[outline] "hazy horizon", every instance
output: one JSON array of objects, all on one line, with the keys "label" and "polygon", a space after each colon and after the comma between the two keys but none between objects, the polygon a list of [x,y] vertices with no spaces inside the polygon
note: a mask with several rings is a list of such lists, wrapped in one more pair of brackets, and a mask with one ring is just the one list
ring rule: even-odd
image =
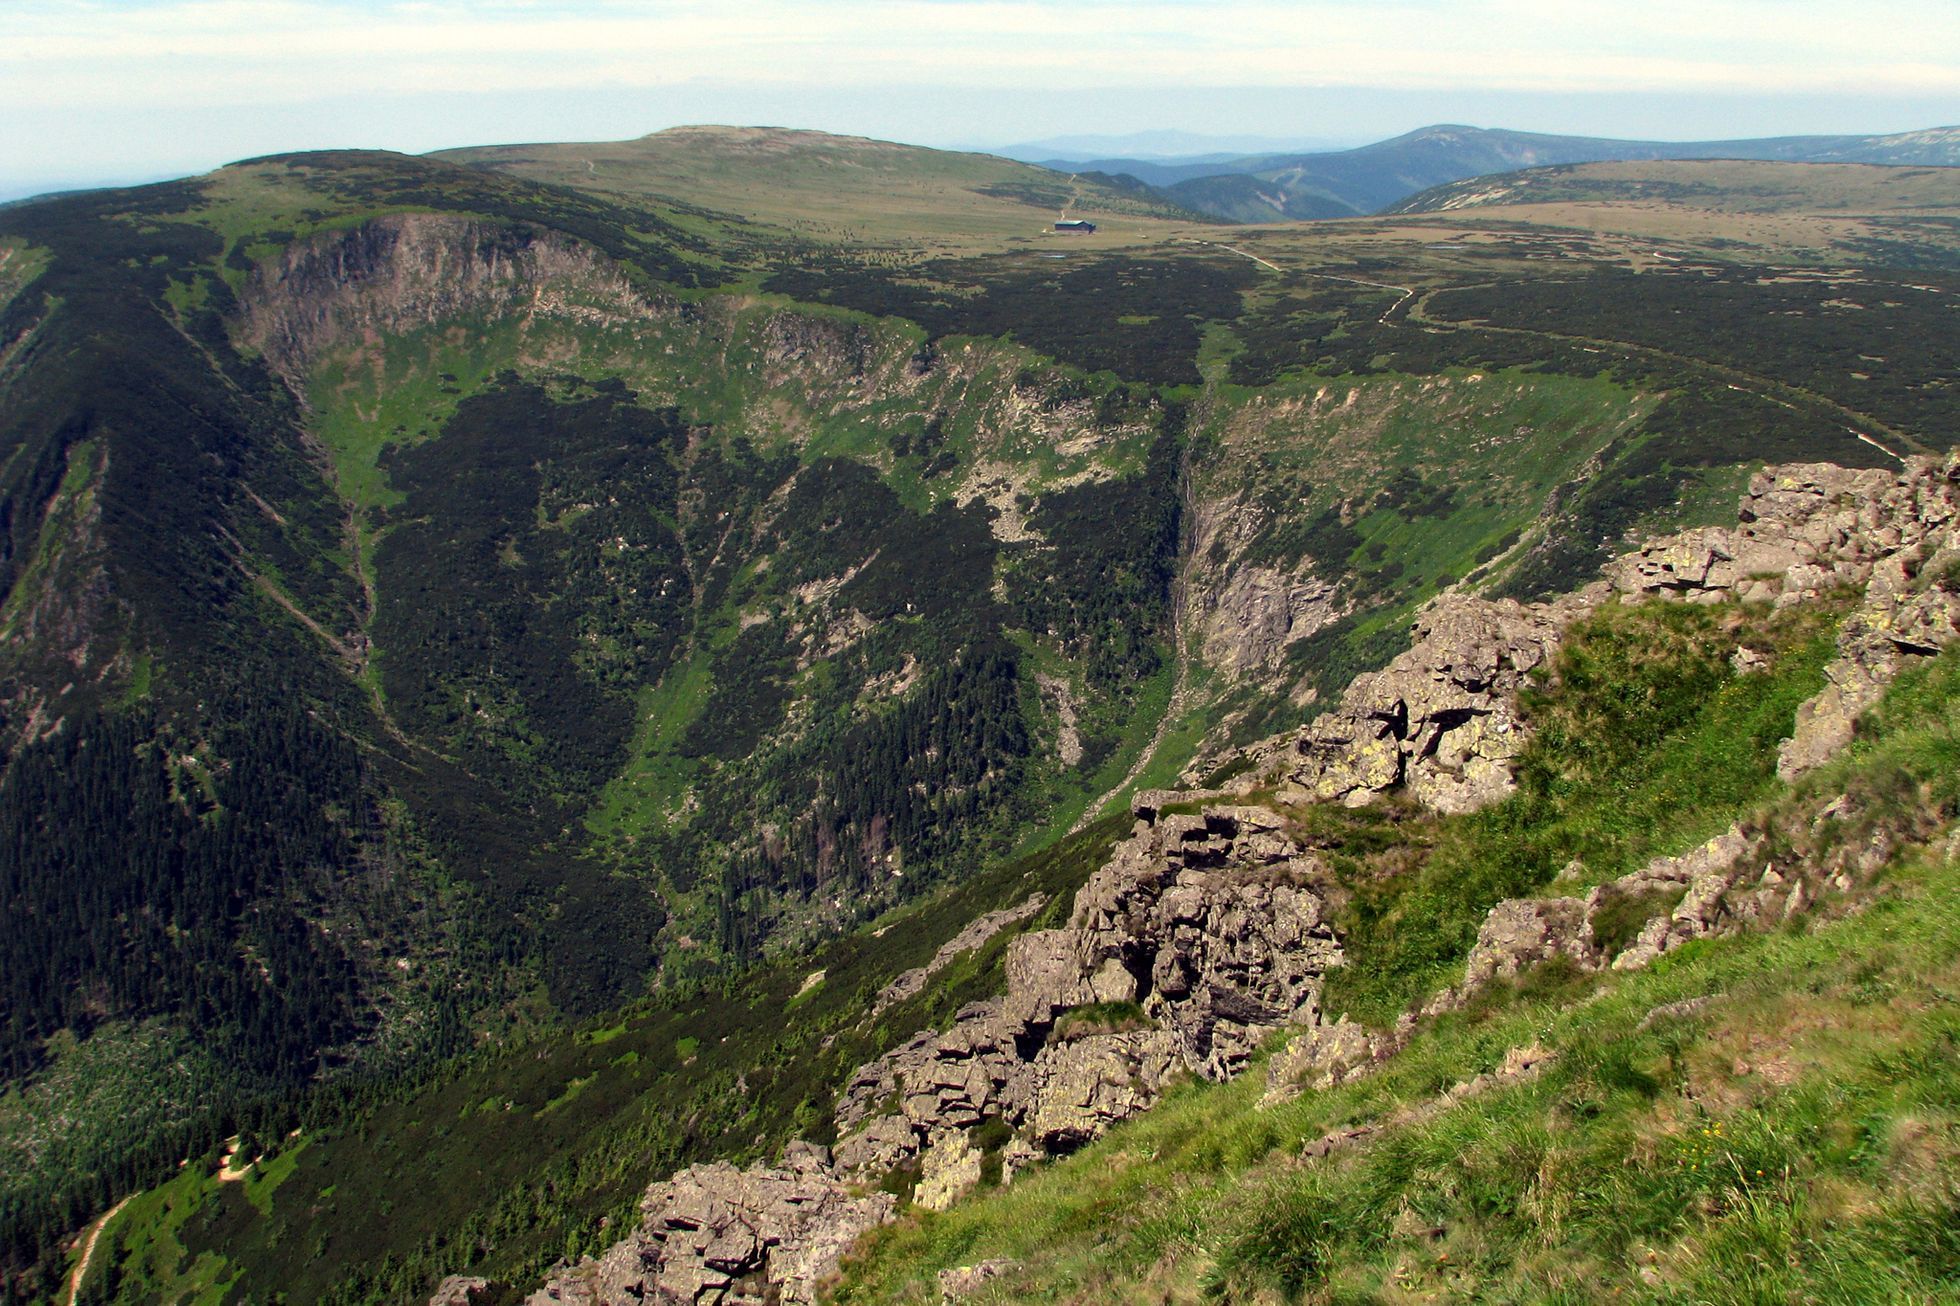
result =
[{"label": "hazy horizon", "polygon": [[[206,173],[230,163],[267,154],[338,148],[376,148],[418,154],[463,147],[630,139],[671,128],[712,124],[801,129],[867,137],[932,148],[979,152],[1000,152],[1052,140],[1168,134],[1199,136],[1224,143],[1245,134],[1228,131],[1190,132],[1179,126],[1140,128],[1132,132],[1057,132],[1052,137],[1034,136],[986,141],[908,139],[902,134],[817,126],[801,122],[757,120],[739,123],[705,117],[665,123],[639,131],[444,139],[438,144],[410,147],[353,137],[301,143],[290,142],[187,162],[173,168],[106,170],[13,178],[0,173],[0,203],[74,190],[142,185]],[[1890,134],[1958,125],[1955,120],[1886,121],[1886,125],[1739,132],[1718,136],[1608,130],[1568,130],[1546,125],[1520,126],[1511,121],[1474,122],[1464,125],[1561,135],[1682,142],[1791,136]],[[1354,148],[1446,122],[1463,122],[1467,114],[1429,118],[1396,128],[1338,138],[1313,138],[1302,132],[1297,144],[1283,144],[1285,137],[1267,137],[1268,145],[1226,149],[1222,144],[1217,152],[1250,154],[1296,149],[1301,153]],[[1141,160],[1182,157],[1214,151],[1194,149],[1161,157],[1140,151],[1118,153]],[[1098,152],[1057,149],[1050,157],[1118,157]]]},{"label": "hazy horizon", "polygon": [[1045,138],[1159,132],[1364,143],[1442,121],[1561,134],[1673,140],[1894,132],[1960,123],[1960,7],[1943,0],[1873,0],[1852,17],[1822,0],[1660,0],[1635,10],[1591,0],[1313,0],[1309,3],[1073,0],[762,0],[721,8],[685,0],[657,8],[604,0],[156,0],[17,0],[0,13],[0,105],[11,126],[0,149],[0,197],[189,174],[268,152],[358,146],[417,153],[460,145],[629,138],[671,126],[707,122],[796,126],[946,148],[998,148]]}]

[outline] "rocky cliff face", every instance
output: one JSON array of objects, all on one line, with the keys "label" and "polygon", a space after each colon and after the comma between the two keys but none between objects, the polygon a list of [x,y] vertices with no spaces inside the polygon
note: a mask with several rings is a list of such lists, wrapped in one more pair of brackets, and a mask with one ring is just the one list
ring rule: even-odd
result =
[{"label": "rocky cliff face", "polygon": [[[562,1272],[532,1302],[665,1301],[804,1301],[859,1232],[893,1217],[897,1201],[884,1189],[908,1187],[919,1205],[943,1208],[996,1172],[1004,1182],[1031,1163],[1073,1150],[1148,1107],[1181,1074],[1220,1079],[1238,1071],[1265,1036],[1289,1024],[1317,1019],[1320,977],[1341,958],[1313,883],[1321,869],[1315,856],[1286,832],[1284,816],[1263,807],[1205,803],[1195,812],[1163,811],[1162,795],[1144,795],[1136,805],[1136,831],[1077,895],[1066,927],[1023,933],[1009,944],[1005,995],[963,1008],[945,1031],[924,1031],[855,1073],[839,1097],[835,1154],[798,1143],[775,1165],[739,1171],[727,1165],[697,1166],[650,1190],[640,1229],[605,1255]],[[987,934],[1012,922],[988,917]]]},{"label": "rocky cliff face", "polygon": [[1336,621],[1351,609],[1335,587],[1307,571],[1288,573],[1269,567],[1247,565],[1232,570],[1217,590],[1206,596],[1202,633],[1205,661],[1239,678],[1266,679],[1281,669],[1287,649]]},{"label": "rocky cliff face", "polygon": [[1417,620],[1413,647],[1382,671],[1355,678],[1336,710],[1324,714],[1293,739],[1281,772],[1289,801],[1337,800],[1355,807],[1393,789],[1406,789],[1420,802],[1442,812],[1468,811],[1502,797],[1513,788],[1511,764],[1525,745],[1526,730],[1514,697],[1527,676],[1552,658],[1562,626],[1584,608],[1582,602],[1530,606],[1450,594],[1434,604]]},{"label": "rocky cliff face", "polygon": [[379,340],[470,315],[502,316],[512,313],[607,320],[645,320],[671,314],[673,306],[653,304],[616,268],[585,245],[557,233],[528,231],[441,214],[405,213],[375,218],[354,228],[294,244],[279,257],[259,262],[240,298],[239,340],[259,352],[296,393],[303,394],[309,367],[325,352],[339,346]]},{"label": "rocky cliff face", "polygon": [[[1385,1032],[1320,1019],[1321,978],[1342,960],[1342,945],[1327,922],[1319,857],[1293,833],[1288,808],[1320,801],[1363,803],[1398,787],[1438,811],[1467,811],[1507,794],[1526,730],[1515,691],[1554,655],[1563,625],[1600,603],[1621,600],[1804,602],[1847,586],[1864,586],[1863,605],[1843,625],[1828,687],[1807,705],[1782,753],[1786,776],[1813,768],[1847,741],[1856,716],[1912,658],[1933,653],[1960,634],[1960,460],[1915,462],[1898,475],[1806,465],[1763,474],[1750,485],[1735,531],[1697,531],[1652,544],[1611,564],[1604,581],[1556,604],[1522,605],[1452,595],[1423,614],[1413,649],[1382,672],[1357,679],[1338,707],[1297,735],[1261,747],[1266,776],[1281,782],[1272,806],[1224,793],[1138,795],[1133,833],[1077,895],[1065,927],[1021,933],[1008,947],[1005,994],[961,1009],[948,1029],[922,1032],[855,1073],[837,1100],[835,1153],[795,1143],[774,1167],[697,1166],[650,1190],[643,1225],[610,1253],[559,1273],[532,1302],[808,1300],[853,1238],[896,1213],[895,1189],[938,1208],[988,1179],[1070,1151],[1151,1105],[1177,1076],[1231,1077],[1275,1031],[1296,1031],[1267,1070],[1275,1098],[1363,1074],[1397,1052],[1422,1017],[1459,1006],[1488,984],[1553,959],[1583,969],[1640,967],[1690,939],[1779,923],[1881,866],[1903,839],[1924,835],[1864,810],[1853,797],[1820,795],[1792,804],[1760,828],[1737,827],[1683,856],[1661,859],[1583,896],[1509,900],[1489,912],[1461,981]],[[983,938],[1032,916],[1033,903],[974,924]]]},{"label": "rocky cliff face", "polygon": [[1807,463],[1757,474],[1740,504],[1738,527],[1691,531],[1655,542],[1609,563],[1602,581],[1553,602],[1527,605],[1450,593],[1439,598],[1416,620],[1411,648],[1379,672],[1355,678],[1339,704],[1292,737],[1264,746],[1290,801],[1334,800],[1361,806],[1392,790],[1402,790],[1433,811],[1466,812],[1501,798],[1513,789],[1512,765],[1526,742],[1527,727],[1516,707],[1516,691],[1555,654],[1562,628],[1603,601],[1657,599],[1706,603],[1734,599],[1790,604],[1848,587],[1865,587],[1866,604],[1847,625],[1844,655],[1831,670],[1833,690],[1809,707],[1783,757],[1786,778],[1830,755],[1847,739],[1856,714],[1871,704],[1907,658],[1936,652],[1954,617],[1949,582],[1919,583],[1921,574],[1945,576],[1956,493],[1951,466],[1918,459],[1902,473]]}]

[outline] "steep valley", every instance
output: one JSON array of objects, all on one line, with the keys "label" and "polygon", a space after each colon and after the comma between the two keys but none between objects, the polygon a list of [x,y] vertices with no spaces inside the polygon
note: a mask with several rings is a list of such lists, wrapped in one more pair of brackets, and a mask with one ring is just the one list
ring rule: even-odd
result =
[{"label": "steep valley", "polygon": [[[1781,943],[1685,920],[1665,896],[1741,864],[1635,878],[1738,824],[1822,922],[1889,893],[1943,902],[1952,811],[1918,756],[1860,765],[1950,723],[1946,451],[1953,442],[1949,318],[1960,285],[1936,244],[1839,212],[1821,240],[1747,242],[1714,209],[1662,251],[1634,224],[1533,225],[1528,205],[1336,224],[1224,229],[1088,180],[1083,209],[1110,215],[1091,240],[1050,231],[1054,175],[986,159],[798,134],[710,130],[588,170],[530,148],[446,160],[363,153],[279,156],[205,177],[0,211],[0,891],[6,897],[0,1217],[9,1295],[49,1298],[93,1217],[128,1198],[89,1246],[87,1300],[519,1300],[551,1277],[561,1301],[676,1267],[693,1292],[811,1292],[852,1241],[783,1242],[728,1178],[813,1188],[852,1235],[897,1217],[845,1263],[844,1300],[934,1300],[940,1273],[998,1258],[992,1292],[1077,1299],[1320,1289],[1332,1273],[1192,1222],[1090,1273],[1068,1237],[1083,1147],[1135,1157],[1150,1129],[1220,1179],[1366,1116],[1350,1087],[1259,1114],[1246,1098],[1263,1067],[1381,1064],[1399,1110],[1429,1111],[1408,1076],[1495,1074],[1562,998],[1592,992],[1608,1020],[1692,969],[1857,933],[1863,916]],[[1558,945],[1559,985],[1482,932],[1510,900],[1584,903],[1586,947]],[[754,1247],[665,1259],[671,1230],[755,1233]],[[1819,808],[1886,850],[1846,868]],[[1818,756],[1779,775],[1777,744],[1795,732]],[[1620,965],[1637,938],[1651,943],[1654,981]],[[1855,642],[1924,626],[1888,647],[1919,671]],[[830,207],[797,221],[798,186]]]}]

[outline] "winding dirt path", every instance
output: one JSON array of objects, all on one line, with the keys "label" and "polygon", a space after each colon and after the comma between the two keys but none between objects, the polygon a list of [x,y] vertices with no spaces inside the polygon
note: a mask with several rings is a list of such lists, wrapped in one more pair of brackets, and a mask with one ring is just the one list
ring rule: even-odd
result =
[{"label": "winding dirt path", "polygon": [[[1847,422],[1860,424],[1912,450],[1926,452],[1919,442],[1875,418],[1815,392],[1706,359],[1629,341],[1433,317],[1424,311],[1433,291],[1419,294],[1414,288],[1333,274],[1283,268],[1247,250],[1226,243],[1191,239],[1191,243],[1204,245],[1234,253],[1282,275],[1321,279],[1397,292],[1401,296],[1376,319],[1379,324],[1453,331],[1476,331],[1560,341],[1594,349],[1609,349],[1658,359],[1702,371],[1722,380],[1732,388],[1797,411],[1803,406],[1825,410]],[[1846,426],[1848,435],[1903,462],[1904,456],[1855,425]],[[1406,305],[1410,310],[1398,321],[1391,324],[1391,318]]]},{"label": "winding dirt path", "polygon": [[81,1257],[70,1276],[63,1306],[73,1306],[84,1282],[100,1237],[107,1227],[129,1202],[133,1197],[125,1197],[95,1222],[84,1244]]}]

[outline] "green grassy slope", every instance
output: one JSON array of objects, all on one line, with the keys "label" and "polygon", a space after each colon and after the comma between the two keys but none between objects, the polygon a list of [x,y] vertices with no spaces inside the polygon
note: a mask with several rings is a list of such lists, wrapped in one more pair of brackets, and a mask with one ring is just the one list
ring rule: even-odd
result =
[{"label": "green grassy slope", "polygon": [[[1161,239],[1176,225],[1203,220],[1145,191],[1129,191],[1098,178],[1078,178],[990,155],[932,150],[863,138],[769,128],[681,127],[629,141],[484,147],[439,152],[436,158],[632,201],[674,201],[744,218],[814,243],[953,253],[1048,241],[1092,249]],[[1100,229],[1093,235],[1055,236],[1051,223],[1063,217],[1093,220]]]},{"label": "green grassy slope", "polygon": [[[0,1137],[29,1139],[72,1100],[91,1118],[0,1189],[12,1270],[50,1271],[68,1230],[237,1129],[271,1138],[313,1122],[276,1192],[183,1177],[174,1209],[203,1212],[129,1260],[133,1297],[224,1264],[256,1293],[285,1276],[387,1297],[446,1265],[455,1228],[481,1230],[483,1263],[517,1274],[591,1231],[665,1160],[726,1150],[796,1119],[804,1097],[707,1123],[671,1152],[629,1153],[773,1055],[780,1002],[819,964],[794,955],[874,913],[997,873],[1121,784],[1161,784],[1227,735],[1279,724],[1397,650],[1414,606],[1465,577],[1537,593],[1571,584],[1623,533],[1706,512],[1760,458],[1886,458],[1846,431],[1872,416],[1938,442],[1937,272],[1797,282],[1752,245],[1726,267],[1657,265],[1638,243],[1459,220],[1233,235],[1239,250],[1089,185],[1111,218],[1091,242],[1040,234],[1057,180],[966,156],[710,132],[622,148],[616,189],[554,154],[551,176],[368,153],[273,157],[189,182],[34,204],[0,214],[0,623],[0,728],[23,745],[0,784],[10,914],[6,1054],[22,1096],[0,1100]],[[1248,566],[1321,573],[1354,611],[1258,677],[1214,664],[1192,625],[1229,574]],[[612,1051],[561,1037],[593,1013],[758,964],[769,986],[699,1013],[732,1039],[723,1067],[674,1008]],[[453,1180],[501,1124],[477,1111],[508,1080],[540,1160],[501,1189]],[[1641,305],[1688,306],[1712,286],[1728,322],[1773,305],[1785,350],[1757,359],[1717,329],[1658,334]],[[473,1096],[433,1108],[398,1114],[433,1065],[467,1078]],[[1206,513],[1260,525],[1219,554],[1190,547]],[[925,913],[896,925],[906,956],[931,951],[955,916]],[[151,1053],[191,1045],[214,1080],[189,1091]],[[1875,330],[1889,345],[1851,378],[1818,369]],[[146,1074],[162,1107],[153,1119],[107,1119]],[[406,1137],[435,1165],[413,1199]],[[107,1010],[102,1047],[70,1045]]]},{"label": "green grassy slope", "polygon": [[[1954,1026],[1947,995],[1960,972],[1960,871],[1941,832],[1957,813],[1951,760],[1960,719],[1960,658],[1951,652],[1894,687],[1846,758],[1790,794],[1773,781],[1773,741],[1818,670],[1805,626],[1754,627],[1750,639],[1782,651],[1759,685],[1703,658],[1700,630],[1768,616],[1650,609],[1605,618],[1568,650],[1564,677],[1537,711],[1555,725],[1534,743],[1530,763],[1548,778],[1484,815],[1426,825],[1329,811],[1319,831],[1375,887],[1355,897],[1365,923],[1386,887],[1402,915],[1392,932],[1363,930],[1331,1003],[1380,1020],[1458,966],[1487,904],[1550,879],[1548,864],[1514,855],[1520,837],[1585,851],[1594,871],[1686,845],[1741,810],[1804,813],[1847,787],[1874,800],[1873,819],[1920,833],[1863,899],[1774,935],[1697,942],[1644,971],[1583,976],[1545,967],[1421,1027],[1412,1045],[1372,1077],[1270,1106],[1258,1067],[1228,1085],[1191,1085],[1081,1154],[941,1215],[918,1211],[872,1235],[832,1296],[838,1302],[935,1301],[937,1270],[999,1257],[1014,1263],[981,1300],[1338,1301],[1433,1299],[1534,1302],[1940,1301],[1958,1290]],[[1641,818],[1643,795],[1666,792],[1664,824]],[[1500,1074],[1509,1054],[1526,1048],[1540,1071]],[[1663,703],[1659,716],[1613,717],[1629,701]],[[1488,1086],[1449,1098],[1444,1091],[1488,1073]],[[1390,1003],[1365,998],[1403,980]]]},{"label": "green grassy slope", "polygon": [[998,986],[1007,932],[939,974],[921,995],[868,1020],[876,992],[977,915],[1044,893],[1061,911],[1127,824],[1106,820],[1038,855],[1014,861],[801,957],[756,970],[740,981],[698,989],[614,1013],[555,1038],[465,1060],[412,1090],[367,1098],[362,1088],[325,1096],[305,1115],[297,1138],[273,1141],[276,1160],[255,1166],[256,1182],[217,1183],[215,1152],[119,1214],[102,1249],[96,1291],[126,1300],[188,1300],[216,1282],[244,1300],[411,1300],[444,1274],[466,1270],[500,1280],[514,1300],[557,1258],[604,1246],[648,1183],[695,1159],[767,1156],[789,1137],[821,1130],[829,1119],[829,1091],[864,1060]]}]

